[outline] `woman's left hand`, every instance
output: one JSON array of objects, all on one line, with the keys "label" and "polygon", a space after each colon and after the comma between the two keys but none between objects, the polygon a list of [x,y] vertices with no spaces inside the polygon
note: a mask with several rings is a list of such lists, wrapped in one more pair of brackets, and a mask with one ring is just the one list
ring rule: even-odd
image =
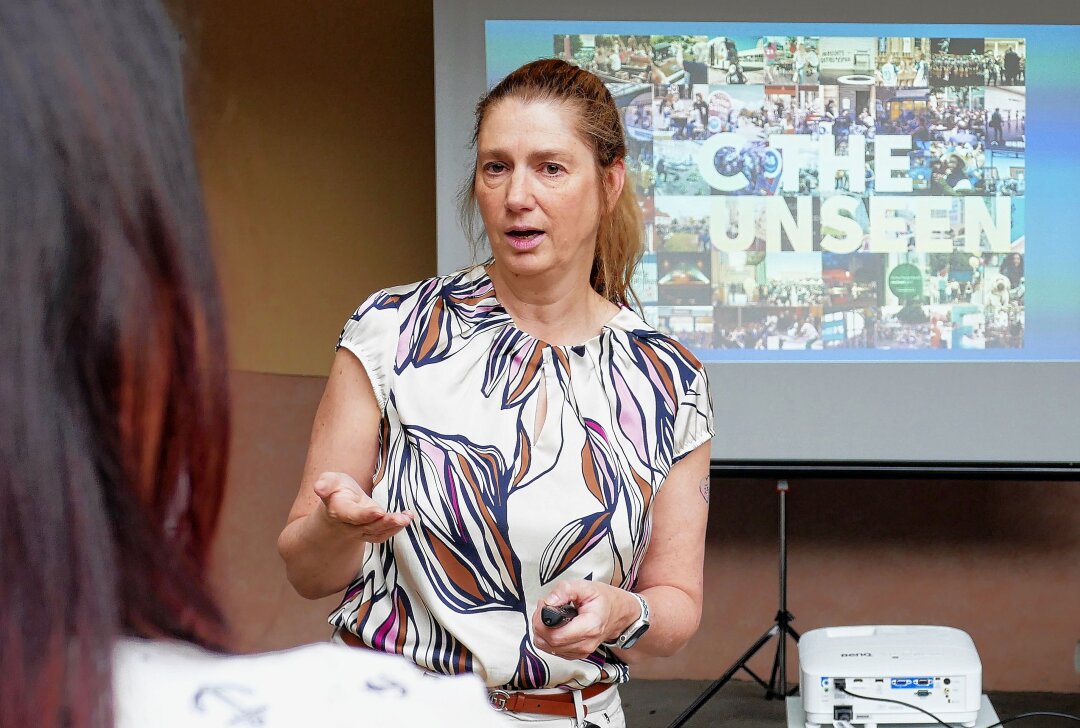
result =
[{"label": "woman's left hand", "polygon": [[[538,602],[532,616],[533,642],[538,649],[565,659],[583,659],[595,652],[601,642],[613,640],[630,624],[636,619],[640,612],[639,602],[627,591],[607,584],[584,580],[566,580],[557,582],[548,594]],[[578,613],[576,617],[555,627],[548,627],[541,621],[541,611],[544,606],[562,606],[572,602]]]},{"label": "woman's left hand", "polygon": [[[603,582],[567,578],[552,585],[551,589],[536,605],[531,624],[534,644],[542,651],[567,659],[583,659],[594,653],[601,642],[614,640],[639,618],[642,609],[635,593],[647,600],[651,617],[649,630],[630,651],[617,650],[618,657],[628,663],[639,657],[670,656],[679,650],[695,632],[700,621],[703,587],[702,577],[706,523],[708,513],[710,445],[706,440],[671,467],[661,493],[653,505],[652,539],[633,581],[634,593]],[[578,613],[576,617],[553,628],[543,625],[540,612],[544,606],[562,606],[572,602]]]}]

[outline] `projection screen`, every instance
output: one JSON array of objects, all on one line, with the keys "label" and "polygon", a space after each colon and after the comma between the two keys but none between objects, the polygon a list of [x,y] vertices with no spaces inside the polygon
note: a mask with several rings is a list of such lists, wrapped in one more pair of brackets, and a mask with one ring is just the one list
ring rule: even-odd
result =
[{"label": "projection screen", "polygon": [[767,16],[750,6],[697,2],[511,3],[505,2],[435,2],[438,273],[448,273],[475,261],[458,223],[456,192],[471,169],[472,106],[486,89],[520,64],[541,57],[562,57],[603,77],[624,116],[629,176],[643,206],[646,246],[635,283],[645,320],[686,344],[708,367],[715,412],[714,467],[758,468],[852,464],[860,468],[1076,471],[1080,455],[1080,216],[1070,181],[1080,160],[1080,10],[988,2],[961,12],[923,1],[853,10],[819,3],[770,2]]}]

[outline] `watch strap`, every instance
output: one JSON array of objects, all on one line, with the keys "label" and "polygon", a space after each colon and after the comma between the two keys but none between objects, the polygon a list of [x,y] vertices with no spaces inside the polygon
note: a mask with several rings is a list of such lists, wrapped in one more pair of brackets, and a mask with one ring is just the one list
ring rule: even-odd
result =
[{"label": "watch strap", "polygon": [[647,630],[650,624],[650,612],[648,604],[644,597],[634,592],[629,593],[639,601],[640,609],[638,618],[633,622],[617,637],[613,640],[604,642],[604,646],[626,649],[634,645],[637,641]]}]

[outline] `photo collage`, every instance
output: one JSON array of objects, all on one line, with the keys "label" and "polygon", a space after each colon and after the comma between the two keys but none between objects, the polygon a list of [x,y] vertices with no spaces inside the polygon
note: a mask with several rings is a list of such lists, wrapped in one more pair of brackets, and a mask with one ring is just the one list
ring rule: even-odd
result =
[{"label": "photo collage", "polygon": [[646,248],[634,286],[650,323],[697,349],[971,349],[1023,347],[1024,335],[1025,58],[1025,38],[642,35],[554,35],[553,54],[596,73],[606,83],[622,113],[626,135],[628,179],[643,206]]}]

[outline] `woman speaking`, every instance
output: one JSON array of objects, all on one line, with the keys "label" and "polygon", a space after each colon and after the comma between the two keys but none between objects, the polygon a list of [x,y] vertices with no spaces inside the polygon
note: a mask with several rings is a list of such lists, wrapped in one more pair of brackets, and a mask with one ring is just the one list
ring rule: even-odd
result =
[{"label": "woman speaking", "polygon": [[[637,655],[671,655],[686,643],[699,625],[712,415],[704,368],[683,346],[654,330],[629,308],[631,275],[642,249],[639,206],[625,180],[625,144],[617,107],[599,78],[562,60],[539,60],[516,70],[478,103],[474,136],[475,169],[462,194],[463,221],[491,244],[490,261],[456,273],[379,291],[365,301],[346,324],[316,418],[301,488],[279,542],[291,582],[302,596],[317,598],[346,589],[341,605],[330,617],[337,640],[404,656],[432,673],[475,672],[487,683],[492,704],[534,725],[624,725],[616,684],[628,680],[627,662]],[[542,607],[569,607],[560,618],[542,620]]]}]

